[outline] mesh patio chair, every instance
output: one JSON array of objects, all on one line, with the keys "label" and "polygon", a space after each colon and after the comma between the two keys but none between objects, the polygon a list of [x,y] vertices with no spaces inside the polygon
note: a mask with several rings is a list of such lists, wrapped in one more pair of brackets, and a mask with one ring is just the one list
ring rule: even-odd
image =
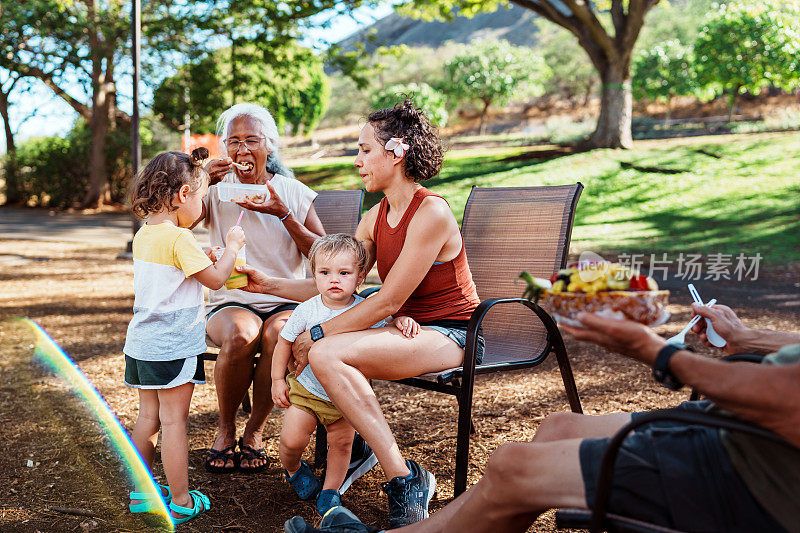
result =
[{"label": "mesh patio chair", "polygon": [[361,212],[364,194],[363,188],[356,190],[327,190],[319,191],[314,203],[315,209],[325,229],[327,234],[342,233],[354,235],[361,218]]},{"label": "mesh patio chair", "polygon": [[[327,234],[342,233],[354,234],[360,220],[364,191],[360,189],[343,191],[333,190],[319,191],[313,205]],[[215,350],[207,352],[201,356],[203,360],[216,361],[219,347],[214,344],[207,335],[206,340],[208,347]],[[251,409],[251,404],[248,390],[243,399],[242,407],[245,412],[249,413]]]},{"label": "mesh patio chair", "polygon": [[792,446],[782,438],[767,430],[749,423],[724,415],[712,413],[663,410],[656,410],[641,415],[618,431],[611,440],[602,457],[598,476],[596,494],[593,509],[559,509],[555,516],[557,529],[587,529],[593,533],[604,531],[626,533],[682,533],[678,530],[607,512],[607,506],[612,485],[614,463],[620,447],[626,436],[640,426],[654,422],[668,420],[721,428],[731,431],[736,431],[758,436],[773,441]]},{"label": "mesh patio chair", "polygon": [[[526,270],[536,277],[547,278],[566,265],[575,210],[583,185],[576,185],[508,188],[473,188],[466,205],[461,229],[469,265],[482,302],[474,312],[468,326],[464,365],[454,369],[397,381],[407,385],[453,395],[457,398],[459,407],[454,491],[456,496],[466,491],[470,433],[474,430],[471,411],[475,375],[534,367],[544,362],[550,353],[555,354],[572,411],[580,413],[582,409],[562,337],[553,319],[535,303],[519,297],[523,290],[515,281],[521,271]],[[476,366],[477,330],[481,327],[486,344],[483,363]]]}]

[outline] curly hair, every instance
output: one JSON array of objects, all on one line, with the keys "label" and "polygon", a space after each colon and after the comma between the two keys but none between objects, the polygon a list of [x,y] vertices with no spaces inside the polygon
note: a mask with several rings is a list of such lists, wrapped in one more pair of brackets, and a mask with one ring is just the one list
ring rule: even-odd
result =
[{"label": "curly hair", "polygon": [[318,255],[333,256],[349,251],[353,254],[356,268],[359,274],[362,273],[366,274],[367,253],[362,243],[350,235],[343,233],[325,235],[317,239],[313,244],[308,255],[311,265],[312,271],[316,270],[316,262]]},{"label": "curly hair", "polygon": [[415,106],[413,100],[407,95],[403,95],[404,101],[391,108],[382,109],[371,113],[366,119],[375,129],[376,138],[384,144],[394,137],[402,138],[409,147],[405,154],[404,165],[406,176],[416,182],[424,181],[437,175],[442,167],[444,155],[444,148],[437,128],[431,124],[427,116],[423,110]]},{"label": "curly hair", "polygon": [[202,185],[203,181],[209,179],[207,172],[203,169],[203,163],[209,156],[209,151],[203,146],[192,151],[191,155],[174,151],[161,153],[154,157],[138,175],[131,189],[131,204],[133,213],[143,219],[154,213],[164,210],[173,211],[177,209],[172,203],[173,198],[183,185],[189,184],[193,192]]}]

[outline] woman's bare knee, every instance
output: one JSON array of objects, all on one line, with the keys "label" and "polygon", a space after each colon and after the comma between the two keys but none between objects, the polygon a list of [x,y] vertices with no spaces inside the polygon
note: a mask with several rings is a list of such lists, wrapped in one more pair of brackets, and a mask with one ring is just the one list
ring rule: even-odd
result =
[{"label": "woman's bare knee", "polygon": [[274,319],[263,329],[262,336],[262,346],[266,345],[274,348],[280,338],[280,334],[286,322],[286,319]]},{"label": "woman's bare knee", "polygon": [[229,361],[252,360],[256,349],[255,341],[258,337],[258,331],[248,325],[234,327],[227,337],[223,341],[222,349],[220,353],[220,358],[228,358]]},{"label": "woman's bare knee", "polygon": [[339,348],[335,342],[331,342],[324,338],[314,343],[309,352],[309,363],[315,375],[324,385],[327,378],[333,373],[335,373],[335,369],[342,361],[343,353]]}]

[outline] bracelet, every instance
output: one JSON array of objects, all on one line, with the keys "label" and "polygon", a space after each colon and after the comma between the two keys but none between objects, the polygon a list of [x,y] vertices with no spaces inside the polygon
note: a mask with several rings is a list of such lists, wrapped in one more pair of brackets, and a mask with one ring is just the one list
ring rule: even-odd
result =
[{"label": "bracelet", "polygon": [[293,214],[293,212],[290,208],[287,213],[281,218],[279,218],[279,221],[283,221],[282,222],[292,214]]}]

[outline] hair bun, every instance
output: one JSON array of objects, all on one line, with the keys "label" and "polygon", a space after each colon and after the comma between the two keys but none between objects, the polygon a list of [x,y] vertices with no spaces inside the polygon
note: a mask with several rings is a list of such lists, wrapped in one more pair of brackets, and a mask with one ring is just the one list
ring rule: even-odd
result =
[{"label": "hair bun", "polygon": [[208,149],[204,147],[200,147],[193,149],[190,155],[191,164],[195,166],[202,166],[204,161],[208,159],[210,154]]},{"label": "hair bun", "polygon": [[418,122],[420,119],[421,109],[417,108],[413,99],[413,95],[407,94],[403,94],[404,99],[403,102],[396,106],[398,112],[401,119],[407,122]]}]

